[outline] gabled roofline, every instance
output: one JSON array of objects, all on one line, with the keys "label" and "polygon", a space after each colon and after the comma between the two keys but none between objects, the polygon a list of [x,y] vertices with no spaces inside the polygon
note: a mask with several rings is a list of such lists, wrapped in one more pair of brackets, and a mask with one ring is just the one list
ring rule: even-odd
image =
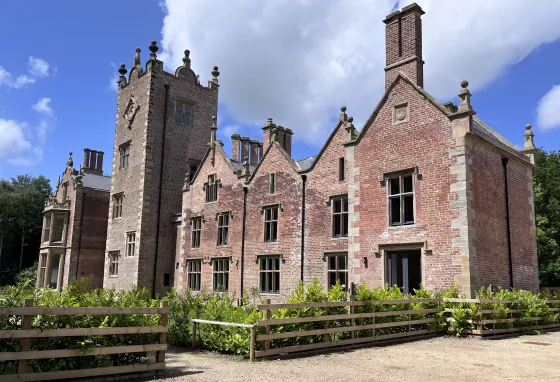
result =
[{"label": "gabled roofline", "polygon": [[315,157],[312,164],[308,169],[304,170],[300,170],[301,173],[304,174],[311,172],[314,168],[316,164],[319,160],[330,144],[341,127],[345,125],[344,122],[339,120],[338,123],[332,131],[328,138],[319,152]]},{"label": "gabled roofline", "polygon": [[253,171],[246,184],[250,184],[261,166],[261,165],[271,149],[273,145],[277,145],[276,146],[292,166],[292,167],[296,173],[304,173],[297,164],[291,157],[282,147],[279,143],[275,141],[271,141],[268,147],[262,156],[258,164]]},{"label": "gabled roofline", "polygon": [[[228,165],[234,174],[237,175],[237,172],[230,159],[227,155],[223,149],[221,142],[222,141],[216,141],[215,143],[217,150],[221,155]],[[211,147],[208,147],[192,179],[190,179],[189,185],[192,185],[197,178],[202,167],[205,162],[206,162],[211,151]]]},{"label": "gabled roofline", "polygon": [[395,87],[399,79],[401,79],[409,84],[422,95],[446,116],[448,117],[452,114],[432,96],[424,89],[415,84],[412,80],[403,73],[399,72],[389,87],[388,87],[383,96],[372,113],[368,119],[365,123],[363,128],[357,138],[353,141],[344,144],[347,145],[355,145],[359,143],[367,131],[378,114],[382,107],[386,102],[388,97],[391,92]]}]

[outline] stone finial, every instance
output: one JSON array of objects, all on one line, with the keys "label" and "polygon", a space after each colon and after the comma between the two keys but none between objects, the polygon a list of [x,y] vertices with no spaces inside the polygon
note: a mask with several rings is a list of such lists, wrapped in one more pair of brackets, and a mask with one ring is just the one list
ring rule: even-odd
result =
[{"label": "stone finial", "polygon": [[125,84],[126,86],[127,81],[125,76],[127,72],[127,71],[126,67],[124,63],[122,63],[119,68],[118,71],[120,74],[118,83],[122,88]]},{"label": "stone finial", "polygon": [[67,167],[73,167],[73,163],[72,154],[74,153],[70,152],[69,153],[69,157],[67,163]]},{"label": "stone finial", "polygon": [[345,129],[347,133],[346,137],[346,141],[351,141],[355,139],[356,137],[356,131],[355,127],[353,123],[353,117],[349,116],[351,117],[348,117],[347,122]]},{"label": "stone finial", "polygon": [[463,80],[460,85],[462,89],[459,94],[460,102],[459,106],[458,107],[458,112],[474,111],[473,110],[471,104],[470,97],[471,99],[471,94],[468,88],[469,83],[465,80]]},{"label": "stone finial", "polygon": [[196,76],[196,81],[197,85],[200,85],[200,76],[198,73]]},{"label": "stone finial", "polygon": [[216,122],[217,118],[216,116],[212,116],[212,120],[211,135],[211,141],[212,143],[216,141],[217,137],[216,138],[217,129]]},{"label": "stone finial", "polygon": [[346,122],[348,117],[347,118],[346,110],[347,110],[346,106],[342,106],[341,108],[341,112],[339,117],[339,121]]},{"label": "stone finial", "polygon": [[159,49],[155,40],[153,40],[152,39],[151,44],[149,47],[150,53],[151,51],[150,58],[151,60],[155,60],[157,57],[157,55],[156,54]]},{"label": "stone finial", "polygon": [[265,127],[274,127],[276,126],[273,121],[273,118],[268,117],[267,121],[264,126]]},{"label": "stone finial", "polygon": [[250,177],[249,159],[246,155],[243,159],[241,175],[247,179]]},{"label": "stone finial", "polygon": [[137,46],[135,53],[136,51],[133,63],[133,67],[137,66],[141,66],[141,62],[140,57],[141,49],[138,47]]},{"label": "stone finial", "polygon": [[189,50],[185,50],[184,52],[184,56],[182,60],[183,64],[183,67],[190,69],[191,67],[191,60],[189,56],[190,56],[190,52]]},{"label": "stone finial", "polygon": [[212,81],[215,82],[219,81],[218,80],[218,76],[220,75],[220,72],[218,70],[218,66],[214,66],[213,69],[213,71],[211,73],[213,77]]},{"label": "stone finial", "polygon": [[534,144],[534,134],[531,129],[532,129],[532,125],[528,123],[525,127],[526,130],[524,134],[524,145],[523,150],[532,150],[536,149],[536,148]]}]

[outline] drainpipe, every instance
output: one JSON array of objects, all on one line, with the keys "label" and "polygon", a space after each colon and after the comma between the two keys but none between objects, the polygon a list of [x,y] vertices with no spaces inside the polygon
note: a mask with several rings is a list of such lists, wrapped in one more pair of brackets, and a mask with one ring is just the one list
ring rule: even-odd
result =
[{"label": "drainpipe", "polygon": [[244,294],[244,253],[245,245],[246,223],[246,206],[248,189],[246,185],[243,188],[244,195],[243,200],[242,224],[242,232],[241,255],[241,268],[240,287],[240,291],[241,301],[243,300]]},{"label": "drainpipe", "polygon": [[510,288],[514,288],[513,275],[512,250],[511,241],[510,217],[509,210],[509,203],[508,180],[508,172],[507,170],[508,158],[502,158],[502,162],[504,171],[504,183],[505,201],[506,223],[507,240],[508,252],[509,270],[510,282]]},{"label": "drainpipe", "polygon": [[302,201],[301,232],[301,268],[300,279],[303,284],[304,278],[304,261],[305,241],[305,209],[306,187],[306,182],[307,178],[306,175],[302,175]]},{"label": "drainpipe", "polygon": [[152,298],[156,298],[156,285],[157,265],[159,245],[159,237],[161,217],[162,189],[163,178],[164,162],[165,147],[166,135],[167,115],[169,92],[169,85],[164,85],[165,91],[165,98],[163,118],[162,139],[162,143],[160,161],[159,191],[158,192],[157,219],[156,226],[155,251],[153,271],[152,294]]},{"label": "drainpipe", "polygon": [[[84,210],[86,195],[85,191],[82,194],[81,208],[80,221],[79,238],[78,243],[77,258],[77,262],[75,280],[77,280],[79,275],[80,255],[82,239],[83,224]],[[68,235],[69,227],[71,222],[67,222],[67,237]],[[69,266],[70,268],[70,263]]]}]

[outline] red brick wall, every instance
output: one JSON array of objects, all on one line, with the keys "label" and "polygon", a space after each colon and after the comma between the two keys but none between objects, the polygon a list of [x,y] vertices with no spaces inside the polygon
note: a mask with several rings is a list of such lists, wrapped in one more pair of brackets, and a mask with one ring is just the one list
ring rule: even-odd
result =
[{"label": "red brick wall", "polygon": [[[183,220],[182,229],[183,235],[181,240],[182,252],[179,268],[175,270],[175,286],[180,290],[185,290],[187,285],[187,276],[185,264],[186,259],[203,258],[202,271],[202,288],[212,291],[212,267],[211,258],[231,256],[232,262],[230,266],[230,291],[237,291],[237,296],[239,296],[241,240],[243,204],[243,181],[239,179],[220,152],[221,148],[217,148],[215,158],[215,165],[211,163],[210,156],[202,163],[197,176],[189,190],[183,193]],[[218,224],[216,213],[231,211],[228,233],[228,246],[217,247]],[[217,174],[217,178],[221,181],[222,187],[218,189],[218,202],[205,203],[205,192],[203,188],[210,174]],[[200,248],[195,249],[191,248],[191,235],[192,231],[191,220],[193,216],[203,216]]]},{"label": "red brick wall", "polygon": [[[272,254],[279,254],[284,257],[280,264],[280,295],[260,295],[264,298],[270,298],[275,301],[284,301],[295,288],[300,279],[301,227],[302,178],[293,168],[291,163],[280,151],[276,143],[272,145],[263,159],[249,187],[247,203],[246,242],[245,251],[245,289],[259,288],[259,270],[257,260],[257,255]],[[264,243],[264,217],[261,213],[261,206],[274,203],[282,203],[283,211],[279,211],[278,222],[278,243]],[[276,172],[276,191],[275,195],[269,195],[269,172]]]},{"label": "red brick wall", "polygon": [[[353,253],[354,257],[350,281],[379,285],[384,281],[384,258],[373,256],[379,245],[400,243],[428,242],[428,246],[433,251],[431,256],[423,256],[423,284],[429,289],[439,289],[449,286],[461,272],[461,266],[455,263],[453,257],[456,253],[452,246],[452,238],[458,234],[451,226],[451,217],[455,216],[450,206],[450,187],[457,177],[450,175],[450,167],[454,162],[448,151],[454,144],[450,121],[442,112],[401,78],[380,109],[363,138],[355,148],[355,163],[358,173],[354,181],[359,182],[359,190],[355,196],[359,198],[359,204],[354,207],[360,219],[354,223],[359,230],[359,250]],[[384,173],[407,169],[418,165],[423,180],[414,179],[415,201],[415,226],[388,228],[387,205],[387,186],[381,186],[379,181]],[[409,121],[393,125],[393,106],[408,103],[409,107]],[[363,257],[368,257],[368,269],[364,264]]]},{"label": "red brick wall", "polygon": [[327,283],[327,263],[324,259],[325,253],[334,251],[347,252],[348,248],[348,238],[332,238],[332,218],[331,207],[328,203],[331,196],[348,193],[348,164],[345,160],[345,177],[343,181],[339,181],[339,158],[345,157],[345,149],[342,143],[347,135],[343,125],[339,124],[333,132],[332,138],[314,165],[312,171],[307,174],[306,195],[305,247],[305,260],[304,279],[305,283],[311,283],[315,277],[326,287]]},{"label": "red brick wall", "polygon": [[531,164],[515,158],[473,137],[469,141],[470,149],[472,186],[473,196],[472,207],[474,211],[473,217],[476,252],[476,276],[473,281],[475,289],[482,285],[502,286],[506,288],[510,287],[508,247],[507,238],[506,206],[504,184],[504,170],[501,157],[509,156],[508,169],[509,206],[514,282],[514,288],[538,289],[534,259],[536,255],[535,238],[533,231],[532,180]]}]

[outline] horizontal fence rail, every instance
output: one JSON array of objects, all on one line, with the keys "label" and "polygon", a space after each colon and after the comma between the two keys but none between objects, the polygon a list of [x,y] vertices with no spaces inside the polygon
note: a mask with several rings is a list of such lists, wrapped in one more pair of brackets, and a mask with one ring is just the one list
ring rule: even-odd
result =
[{"label": "horizontal fence rail", "polygon": [[[440,323],[441,319],[438,315],[443,313],[445,309],[441,305],[442,299],[408,299],[404,300],[350,301],[283,304],[269,304],[270,300],[258,306],[263,312],[263,319],[257,322],[256,326],[264,329],[264,334],[257,334],[255,342],[261,350],[255,351],[255,357],[265,357],[274,355],[374,342],[420,336],[436,333],[442,330]],[[275,318],[272,312],[280,309],[291,310],[310,309],[309,316],[301,317]],[[314,338],[313,343],[292,345],[281,340],[310,338]],[[434,304],[438,307],[413,309],[414,304]],[[399,310],[395,306],[388,310],[392,305],[400,305],[403,309]],[[282,325],[281,330],[276,332],[278,325]],[[358,308],[366,311],[356,312]],[[329,310],[335,310],[333,315]]]},{"label": "horizontal fence rail", "polygon": [[[160,307],[150,308],[91,307],[81,308],[53,307],[34,307],[32,299],[26,299],[23,307],[0,307],[0,316],[14,316],[20,323],[21,329],[13,330],[0,330],[0,341],[17,339],[21,345],[21,351],[0,353],[0,361],[18,361],[17,374],[10,374],[0,375],[0,380],[4,382],[21,381],[36,381],[111,375],[147,371],[160,370],[165,368],[165,353],[167,349],[166,338],[168,330],[168,316],[169,310],[167,301],[162,301]],[[88,328],[32,329],[32,322],[35,317],[47,315],[59,316],[94,315],[128,315],[131,314],[159,315],[159,326],[144,326]],[[99,356],[130,353],[142,353],[145,352],[156,352],[156,362],[149,364],[136,364],[120,366],[45,372],[29,372],[28,360],[91,356]],[[94,336],[117,335],[123,334],[131,335],[142,334],[159,334],[158,343],[148,344],[98,347],[82,349],[30,350],[31,339],[82,336]]]}]

